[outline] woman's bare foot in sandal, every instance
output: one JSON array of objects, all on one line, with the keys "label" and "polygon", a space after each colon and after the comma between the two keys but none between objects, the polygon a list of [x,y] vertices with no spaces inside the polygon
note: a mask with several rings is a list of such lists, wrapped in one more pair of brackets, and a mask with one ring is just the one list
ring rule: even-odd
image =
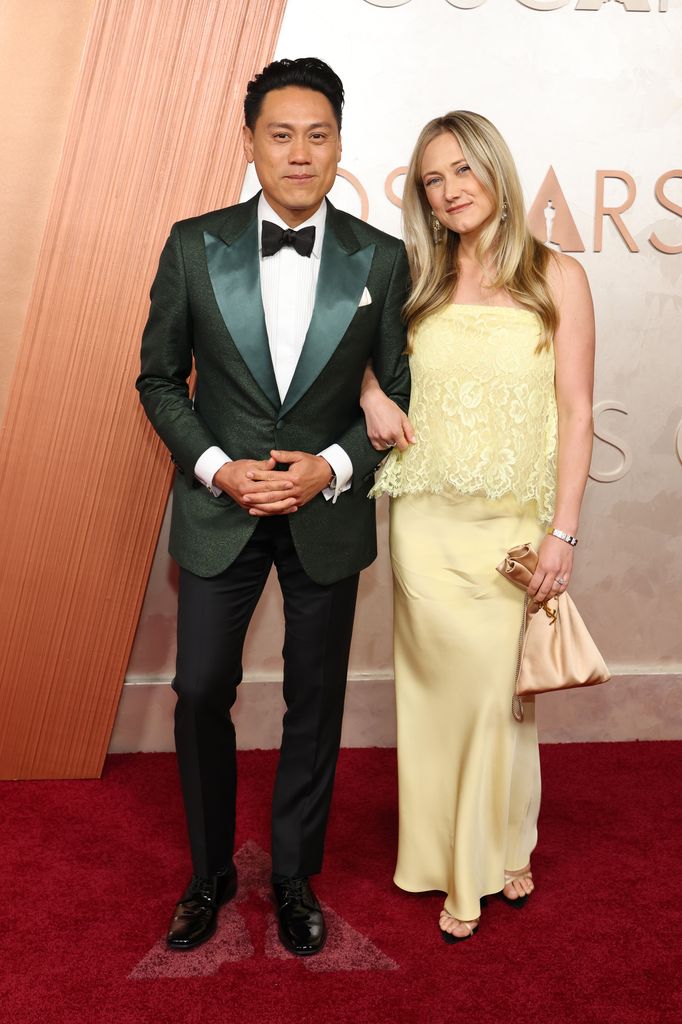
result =
[{"label": "woman's bare foot in sandal", "polygon": [[507,902],[519,908],[524,905],[528,897],[534,890],[534,885],[530,865],[529,863],[526,867],[517,871],[504,871],[505,885],[500,893]]},{"label": "woman's bare foot in sandal", "polygon": [[456,918],[443,909],[440,914],[439,922],[439,926],[443,940],[447,943],[452,944],[471,938],[476,930],[478,926],[480,918],[469,921],[463,921]]}]

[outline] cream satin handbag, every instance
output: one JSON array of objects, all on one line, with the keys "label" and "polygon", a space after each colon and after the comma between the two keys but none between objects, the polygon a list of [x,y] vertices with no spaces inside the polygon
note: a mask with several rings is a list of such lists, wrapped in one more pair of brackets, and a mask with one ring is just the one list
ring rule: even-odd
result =
[{"label": "cream satin handbag", "polygon": [[[568,593],[563,592],[540,605],[530,600],[526,593],[523,618],[519,638],[516,685],[512,703],[512,713],[517,722],[523,719],[523,696],[563,689],[595,685],[609,680],[611,674]],[[537,565],[538,554],[529,543],[509,549],[502,563],[496,567],[498,572],[525,592]]]}]

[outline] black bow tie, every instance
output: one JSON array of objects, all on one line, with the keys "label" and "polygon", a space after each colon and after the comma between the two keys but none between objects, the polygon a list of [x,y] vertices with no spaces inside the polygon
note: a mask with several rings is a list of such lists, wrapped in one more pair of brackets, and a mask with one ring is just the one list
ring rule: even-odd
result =
[{"label": "black bow tie", "polygon": [[315,226],[310,226],[298,230],[288,229],[283,229],[276,224],[263,219],[262,226],[262,256],[267,257],[275,254],[284,246],[292,246],[298,254],[302,256],[310,257],[313,249],[315,237]]}]

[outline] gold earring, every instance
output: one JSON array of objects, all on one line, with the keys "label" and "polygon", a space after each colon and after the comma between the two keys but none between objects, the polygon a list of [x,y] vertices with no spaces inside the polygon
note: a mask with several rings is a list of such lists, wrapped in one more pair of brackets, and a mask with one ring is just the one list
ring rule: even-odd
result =
[{"label": "gold earring", "polygon": [[431,223],[433,243],[437,246],[441,240],[441,232],[442,226],[440,222],[433,211],[431,213]]},{"label": "gold earring", "polygon": [[505,223],[508,218],[508,207],[506,201],[503,201],[501,214],[500,219],[501,223]]}]

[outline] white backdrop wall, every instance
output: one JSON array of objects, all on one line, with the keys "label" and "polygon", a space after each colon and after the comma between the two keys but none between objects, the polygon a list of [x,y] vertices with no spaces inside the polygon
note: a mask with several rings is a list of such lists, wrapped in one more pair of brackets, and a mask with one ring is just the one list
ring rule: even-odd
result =
[{"label": "white backdrop wall", "polygon": [[[320,56],[340,74],[346,86],[342,170],[330,197],[336,204],[394,234],[400,234],[401,174],[422,124],[455,107],[479,111],[498,124],[517,159],[534,230],[544,238],[542,209],[550,198],[557,210],[552,237],[582,262],[592,283],[598,330],[594,460],[584,508],[572,591],[617,677],[610,686],[587,693],[544,697],[539,714],[545,740],[682,737],[682,630],[680,626],[681,571],[682,423],[680,316],[682,309],[682,0],[289,0],[276,56]],[[174,660],[174,573],[166,553],[163,531],[132,657],[112,749],[163,748],[170,744],[168,684]],[[380,511],[382,555],[364,575],[353,651],[345,743],[392,743],[390,572],[386,555],[386,505]],[[242,745],[276,745],[281,707],[278,689],[281,628],[278,595],[271,582],[252,628],[246,651],[247,682],[239,710]],[[242,194],[247,198],[259,186],[249,168]]]}]

